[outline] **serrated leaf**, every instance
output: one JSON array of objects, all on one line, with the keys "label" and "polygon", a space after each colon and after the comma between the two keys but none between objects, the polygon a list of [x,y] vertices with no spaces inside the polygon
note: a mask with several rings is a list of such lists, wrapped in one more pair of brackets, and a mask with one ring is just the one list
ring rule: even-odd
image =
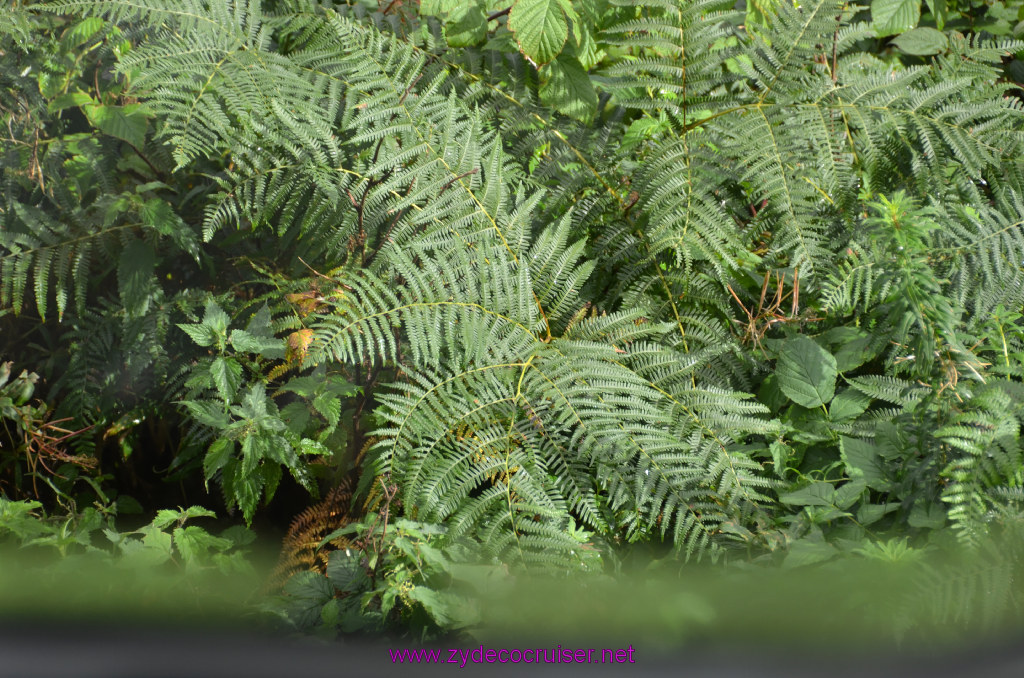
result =
[{"label": "serrated leaf", "polygon": [[209,327],[218,335],[224,335],[230,322],[230,318],[215,301],[210,301],[205,308],[202,322]]},{"label": "serrated leaf", "polygon": [[54,113],[68,108],[85,106],[94,103],[92,98],[88,93],[80,91],[69,92],[59,95],[49,102],[47,109],[49,113]]},{"label": "serrated leaf", "polygon": [[234,545],[239,547],[248,545],[252,543],[258,538],[254,531],[239,525],[234,525],[223,531],[220,536],[225,539],[230,540]]},{"label": "serrated leaf", "polygon": [[777,361],[776,372],[780,389],[785,395],[798,404],[808,408],[819,408],[834,397],[835,383],[838,374],[835,358],[808,337],[801,336],[786,341]]},{"label": "serrated leaf", "polygon": [[147,116],[140,104],[131,104],[124,106],[112,106],[97,104],[93,104],[82,107],[90,123],[104,133],[127,142],[138,149],[144,147],[147,125]]},{"label": "serrated leaf", "polygon": [[326,570],[327,577],[335,587],[342,591],[350,590],[350,586],[359,580],[364,571],[359,564],[360,552],[347,549],[339,549],[330,553]]},{"label": "serrated leaf", "polygon": [[153,274],[156,261],[156,256],[152,247],[144,241],[136,239],[131,241],[122,251],[117,270],[119,292],[121,300],[126,312],[132,316],[144,315],[148,309],[153,285]]},{"label": "serrated leaf", "polygon": [[830,419],[834,422],[840,422],[852,420],[864,413],[871,402],[870,398],[855,389],[847,388],[835,396],[828,407]]},{"label": "serrated leaf", "polygon": [[171,559],[173,555],[172,542],[172,536],[150,524],[139,529],[136,533],[143,535],[141,541],[134,539],[127,540],[121,543],[122,550],[133,559],[138,560],[142,564],[149,566],[157,566]]},{"label": "serrated leaf", "polygon": [[835,491],[835,505],[838,509],[845,510],[849,508],[860,499],[866,489],[866,485],[862,479],[855,479],[844,484]]},{"label": "serrated leaf", "polygon": [[204,459],[203,465],[204,471],[204,480],[207,481],[219,470],[224,467],[234,452],[234,441],[226,438],[219,438],[210,445]]},{"label": "serrated leaf", "polygon": [[942,505],[934,503],[924,503],[918,500],[914,505],[908,517],[908,524],[913,527],[918,528],[940,529],[946,523],[946,511]]},{"label": "serrated leaf", "polygon": [[291,379],[280,388],[281,391],[291,392],[306,398],[313,397],[318,388],[322,385],[323,380],[310,376],[300,376]]},{"label": "serrated leaf", "polygon": [[920,18],[920,12],[921,0],[872,0],[871,6],[872,27],[879,37],[884,36],[899,34],[916,27]]},{"label": "serrated leaf", "polygon": [[106,22],[102,17],[87,17],[77,22],[68,29],[61,38],[61,46],[64,50],[69,51],[87,42],[94,35],[103,28]]},{"label": "serrated leaf", "polygon": [[818,481],[795,491],[781,494],[778,499],[783,503],[798,506],[821,506],[830,507],[835,506],[835,490],[833,484],[822,481]]},{"label": "serrated leaf", "polygon": [[250,524],[257,508],[263,484],[263,477],[261,473],[243,473],[241,463],[235,467],[234,477],[230,485],[232,493],[232,498],[242,511],[246,524]]},{"label": "serrated leaf", "polygon": [[892,503],[890,504],[864,504],[857,510],[857,520],[863,525],[869,525],[876,522],[889,513],[899,509],[900,503]]},{"label": "serrated leaf", "polygon": [[556,0],[518,0],[513,6],[509,15],[508,26],[513,33],[521,51],[537,66],[551,62],[561,51],[568,37],[568,23],[560,3]]},{"label": "serrated leaf", "polygon": [[216,341],[216,336],[212,329],[205,324],[200,323],[196,324],[177,324],[177,327],[187,333],[194,342],[200,346],[207,347],[213,345]]},{"label": "serrated leaf", "polygon": [[880,347],[873,344],[872,337],[869,333],[854,327],[840,327],[826,332],[829,346],[833,348],[838,371],[844,373],[854,369],[871,360],[879,353]]},{"label": "serrated leaf", "polygon": [[947,0],[925,0],[932,14],[937,26],[938,30],[942,31],[946,20],[948,16]]},{"label": "serrated leaf", "polygon": [[[162,235],[170,237],[175,244],[198,262],[199,252],[198,240],[196,234],[189,225],[185,223],[167,202],[158,198],[154,198],[145,202],[139,212],[143,225],[152,228]],[[151,182],[158,185],[163,186],[160,182]]]},{"label": "serrated leaf", "polygon": [[821,539],[802,538],[796,541],[791,545],[783,562],[782,568],[789,569],[809,565],[828,560],[839,553],[837,549]]},{"label": "serrated leaf", "polygon": [[246,326],[245,331],[250,334],[257,337],[271,339],[275,339],[272,323],[272,317],[268,306],[265,302],[250,318]]},{"label": "serrated leaf", "polygon": [[262,476],[265,496],[265,503],[268,504],[272,499],[279,485],[282,475],[281,467],[279,465],[270,463],[265,463],[258,468]]},{"label": "serrated leaf", "polygon": [[302,438],[299,445],[301,455],[331,456],[331,450],[323,444],[317,441],[307,438]]},{"label": "serrated leaf", "polygon": [[230,403],[234,398],[242,381],[242,365],[232,358],[216,357],[210,366],[210,373],[214,384],[221,398]]},{"label": "serrated leaf", "polygon": [[437,623],[443,625],[450,621],[450,617],[447,605],[442,595],[432,589],[422,586],[414,586],[409,593],[410,598],[420,603],[431,617],[435,619]]},{"label": "serrated leaf", "polygon": [[229,417],[223,410],[221,404],[213,401],[183,401],[182,404],[188,409],[190,413],[198,422],[202,424],[218,430],[226,428],[230,423]]},{"label": "serrated leaf", "polygon": [[443,16],[458,9],[465,0],[422,0],[419,4],[419,12],[421,16]]},{"label": "serrated leaf", "polygon": [[843,460],[846,465],[848,476],[852,479],[862,479],[868,487],[876,490],[885,491],[891,489],[884,467],[884,462],[879,451],[873,444],[859,439],[842,436],[840,440],[840,449]]},{"label": "serrated leaf", "polygon": [[247,353],[256,353],[268,358],[279,358],[284,356],[285,350],[285,344],[283,340],[278,338],[257,336],[245,330],[236,329],[231,331],[229,340],[233,348],[237,351]]},{"label": "serrated leaf", "polygon": [[182,557],[183,562],[187,566],[196,564],[201,560],[211,551],[222,551],[229,548],[234,544],[229,540],[211,535],[205,529],[195,526],[178,527],[173,531],[174,545]]},{"label": "serrated leaf", "polygon": [[485,14],[479,6],[470,4],[460,6],[449,13],[444,26],[444,33],[446,41],[450,47],[469,47],[480,43],[487,37],[487,20]]},{"label": "serrated leaf", "polygon": [[325,393],[317,396],[313,399],[312,404],[316,411],[324,417],[332,428],[337,426],[340,420],[341,406],[340,400],[337,398]]},{"label": "serrated leaf", "polygon": [[589,76],[577,59],[563,54],[542,69],[542,75],[548,79],[538,92],[542,101],[559,112],[578,120],[586,121],[593,117],[598,101],[597,95]]},{"label": "serrated leaf", "polygon": [[948,43],[946,35],[940,31],[930,27],[919,27],[906,32],[894,39],[891,44],[895,45],[902,52],[909,55],[918,55],[922,56],[938,54],[946,50]]}]

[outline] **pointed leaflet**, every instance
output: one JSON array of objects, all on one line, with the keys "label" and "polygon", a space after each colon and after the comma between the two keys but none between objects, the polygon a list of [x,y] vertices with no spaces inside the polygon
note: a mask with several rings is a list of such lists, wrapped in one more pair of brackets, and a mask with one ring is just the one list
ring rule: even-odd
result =
[{"label": "pointed leaflet", "polygon": [[948,39],[944,33],[933,28],[919,27],[904,33],[891,42],[904,54],[925,56],[938,54],[946,49],[948,45]]},{"label": "pointed leaflet", "polygon": [[808,408],[819,407],[831,400],[834,395],[837,372],[837,366],[835,358],[808,337],[800,336],[785,342],[777,362],[776,371],[779,387],[785,395],[798,404]]},{"label": "pointed leaflet", "polygon": [[225,438],[217,438],[210,446],[204,458],[203,464],[204,474],[204,482],[208,482],[218,470],[225,466],[233,454],[235,445],[233,440]]},{"label": "pointed leaflet", "polygon": [[103,132],[116,138],[126,141],[136,148],[144,147],[147,125],[147,115],[142,109],[140,104],[132,104],[124,106],[109,106],[97,104],[83,106],[83,109],[90,123]]},{"label": "pointed leaflet", "polygon": [[558,0],[518,0],[510,12],[508,25],[524,55],[537,65],[549,63],[559,54],[568,37],[568,23],[561,4]]},{"label": "pointed leaflet", "polygon": [[873,0],[870,6],[871,10],[872,26],[878,36],[899,34],[916,27],[920,18],[920,0]]},{"label": "pointed leaflet", "polygon": [[597,96],[588,74],[576,58],[563,54],[542,69],[542,75],[548,76],[547,82],[538,90],[542,101],[559,112],[581,121],[587,121],[592,117],[597,105]]},{"label": "pointed leaflet", "polygon": [[473,5],[460,7],[449,14],[444,26],[444,34],[449,47],[466,47],[478,44],[487,37],[487,20],[480,7]]},{"label": "pointed leaflet", "polygon": [[210,364],[210,375],[217,390],[222,399],[229,403],[233,401],[236,393],[242,382],[242,366],[235,360],[231,358],[218,357]]}]

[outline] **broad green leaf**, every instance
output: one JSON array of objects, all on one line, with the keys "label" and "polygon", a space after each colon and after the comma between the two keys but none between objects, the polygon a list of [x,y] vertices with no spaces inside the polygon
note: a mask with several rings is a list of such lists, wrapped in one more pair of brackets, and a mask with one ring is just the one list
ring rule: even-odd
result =
[{"label": "broad green leaf", "polygon": [[259,337],[252,334],[244,330],[236,329],[231,332],[229,340],[232,346],[236,351],[248,353],[262,353],[266,351],[284,351],[282,339]]},{"label": "broad green leaf", "polygon": [[585,69],[588,70],[597,66],[607,54],[604,50],[600,48],[597,41],[594,37],[591,30],[579,22],[574,20],[572,26],[576,39],[577,46],[576,55]]},{"label": "broad green leaf", "polygon": [[216,357],[210,366],[210,373],[214,384],[221,398],[229,403],[233,400],[242,381],[242,365],[232,358]]},{"label": "broad green leaf", "polygon": [[125,141],[138,148],[144,147],[147,125],[147,115],[142,109],[140,104],[132,104],[124,106],[111,106],[96,104],[91,104],[83,107],[89,122],[98,129],[106,134]]},{"label": "broad green leaf", "polygon": [[261,460],[268,455],[272,451],[268,449],[263,437],[259,434],[250,432],[242,438],[240,447],[241,451],[241,465],[239,473],[245,476],[249,476],[255,472]]},{"label": "broad green leaf", "polygon": [[65,50],[70,51],[88,41],[99,31],[103,28],[106,22],[102,17],[87,17],[77,22],[68,29],[61,38],[61,47]]},{"label": "broad green leaf", "polygon": [[300,453],[304,455],[331,456],[331,450],[320,442],[307,438],[302,438],[299,445]]},{"label": "broad green leaf", "polygon": [[521,50],[534,64],[539,66],[551,62],[560,52],[568,37],[568,23],[560,2],[556,0],[517,0],[509,14],[508,27],[512,31]]},{"label": "broad green leaf", "polygon": [[272,323],[272,317],[268,306],[264,303],[251,317],[246,326],[245,331],[256,337],[274,339],[274,333]]},{"label": "broad green leaf", "polygon": [[282,421],[286,422],[288,429],[293,433],[297,435],[301,435],[312,418],[312,415],[306,403],[302,401],[293,401],[280,409],[279,416]]},{"label": "broad green leaf", "polygon": [[222,551],[229,548],[234,544],[229,540],[211,535],[205,529],[195,526],[178,527],[173,531],[174,545],[180,554],[185,565],[194,565],[211,551]]},{"label": "broad green leaf", "polygon": [[945,34],[933,28],[925,27],[918,27],[907,32],[894,39],[892,43],[904,53],[911,55],[934,55],[942,52],[948,47],[948,40]]},{"label": "broad green leaf", "polygon": [[188,409],[190,413],[198,422],[202,424],[218,430],[226,428],[230,423],[229,416],[222,410],[223,404],[211,401],[183,401],[182,404]]},{"label": "broad green leaf", "polygon": [[476,5],[463,5],[449,13],[444,26],[444,36],[450,47],[466,47],[478,44],[487,37],[487,22],[486,17],[480,7]]},{"label": "broad green leaf", "polygon": [[230,320],[229,316],[223,310],[216,302],[212,301],[206,305],[204,312],[203,323],[210,327],[216,334],[221,336],[225,334]]},{"label": "broad green leaf", "polygon": [[40,502],[26,500],[18,501],[8,500],[0,494],[0,536],[7,532],[11,532],[17,537],[24,540],[47,532],[48,525],[37,518],[32,512],[42,507]]},{"label": "broad green leaf", "polygon": [[857,389],[847,388],[835,396],[828,407],[830,419],[834,422],[839,422],[848,421],[854,419],[866,411],[871,402],[871,398],[856,390]]},{"label": "broad green leaf", "polygon": [[316,411],[323,416],[332,427],[337,426],[340,420],[341,404],[339,399],[329,394],[325,393],[319,395],[314,398],[312,404]]},{"label": "broad green leaf", "polygon": [[622,138],[621,147],[624,150],[628,150],[640,144],[644,141],[669,128],[666,120],[661,120],[657,118],[642,117],[633,121],[627,129]]},{"label": "broad green leaf", "polygon": [[946,519],[946,510],[942,505],[935,503],[924,503],[918,500],[914,505],[908,518],[908,522],[912,527],[938,529],[944,526]]},{"label": "broad green leaf", "polygon": [[879,353],[880,348],[877,343],[872,341],[872,335],[859,328],[844,326],[827,331],[824,336],[829,347],[833,350],[839,372],[844,373],[854,369],[871,360]]},{"label": "broad green leaf", "polygon": [[201,323],[196,324],[176,324],[180,329],[187,333],[194,342],[200,346],[207,347],[213,345],[217,339],[216,335],[210,327]]},{"label": "broad green leaf", "polygon": [[871,7],[872,26],[878,37],[899,34],[916,27],[920,18],[921,0],[872,0]]},{"label": "broad green leaf", "polygon": [[820,407],[831,400],[834,394],[837,369],[835,358],[808,337],[801,336],[786,341],[778,359],[775,372],[778,378],[779,387],[785,395],[798,404],[808,408]]},{"label": "broad green leaf", "polygon": [[772,458],[774,472],[780,478],[784,477],[788,466],[788,462],[793,454],[792,448],[780,441],[773,441],[769,447]]},{"label": "broad green leaf", "polygon": [[85,106],[93,103],[92,97],[87,93],[80,91],[75,91],[63,94],[50,101],[47,107],[49,113],[54,113],[68,108]]},{"label": "broad green leaf", "polygon": [[899,509],[900,502],[887,504],[864,504],[857,510],[857,520],[863,525],[869,525],[876,522],[889,513]]},{"label": "broad green leaf", "polygon": [[837,549],[823,540],[819,535],[816,539],[812,536],[800,539],[792,543],[783,562],[783,568],[788,569],[812,564],[828,560],[839,553]]},{"label": "broad green leaf", "polygon": [[314,396],[319,388],[323,385],[323,379],[310,376],[301,376],[292,378],[279,389],[282,391],[291,392],[304,397],[309,398]]},{"label": "broad green leaf", "polygon": [[210,446],[204,458],[203,466],[204,470],[204,480],[208,482],[211,477],[227,463],[234,453],[234,442],[226,438],[217,438]]},{"label": "broad green leaf", "polygon": [[442,594],[423,586],[414,586],[409,593],[410,598],[419,602],[433,619],[439,624],[444,624],[450,621],[448,606]]},{"label": "broad green leaf", "polygon": [[240,525],[235,525],[228,528],[221,533],[222,538],[230,540],[234,545],[239,547],[248,545],[254,542],[258,538],[255,532]]},{"label": "broad green leaf", "polygon": [[419,12],[421,16],[443,16],[459,9],[468,0],[422,0],[419,4]]},{"label": "broad green leaf", "polygon": [[830,507],[835,505],[835,490],[832,484],[824,481],[818,481],[795,491],[782,494],[779,498],[781,502],[792,505],[801,506],[826,506]]},{"label": "broad green leaf", "polygon": [[122,251],[117,271],[120,297],[126,312],[132,316],[144,315],[148,309],[153,285],[153,274],[156,261],[156,255],[151,246],[143,240],[136,239],[131,241]]},{"label": "broad green leaf", "polygon": [[864,481],[860,479],[855,479],[844,484],[835,491],[835,506],[842,510],[848,509],[861,498],[866,488]]},{"label": "broad green leaf", "polygon": [[134,539],[125,540],[121,545],[123,551],[141,564],[148,566],[155,566],[163,563],[171,559],[173,555],[172,542],[172,536],[151,525],[146,525],[135,533],[143,535],[141,541]]},{"label": "broad green leaf", "polygon": [[541,70],[542,76],[547,77],[547,82],[540,88],[539,93],[542,101],[556,110],[577,120],[586,121],[593,117],[598,100],[597,95],[589,76],[577,59],[563,54]]},{"label": "broad green leaf", "polygon": [[360,579],[364,571],[359,563],[361,552],[348,549],[339,549],[330,553],[326,570],[326,575],[333,585],[341,591],[345,591]]},{"label": "broad green leaf", "polygon": [[940,31],[944,29],[945,22],[948,17],[948,9],[946,0],[925,0],[936,22],[937,27]]},{"label": "broad green leaf", "polygon": [[887,478],[884,466],[884,462],[879,451],[873,444],[859,439],[842,436],[840,440],[841,455],[846,466],[848,476],[852,479],[862,479],[868,487],[876,490],[885,491],[891,489],[891,484]]},{"label": "broad green leaf", "polygon": [[779,387],[777,375],[773,373],[768,375],[763,381],[758,391],[758,397],[759,401],[770,408],[773,412],[777,412],[789,404],[789,401]]},{"label": "broad green leaf", "polygon": [[215,518],[216,514],[212,511],[201,506],[192,506],[187,509],[182,510],[168,509],[159,510],[151,525],[159,529],[166,527],[176,522],[183,523],[190,519],[198,517],[210,517]]},{"label": "broad green leaf", "polygon": [[158,198],[154,198],[145,202],[139,212],[143,225],[152,228],[162,235],[167,236],[181,249],[198,261],[199,251],[198,240],[196,234],[181,218],[167,202]]},{"label": "broad green leaf", "polygon": [[[265,496],[265,503],[269,503],[272,499],[280,483],[282,476],[281,466],[271,463],[265,463],[258,468],[262,476]],[[311,486],[307,483],[303,485],[309,491]]]},{"label": "broad green leaf", "polygon": [[263,485],[264,478],[261,473],[243,473],[241,464],[234,467],[234,476],[230,485],[232,492],[232,498],[243,512],[243,516],[247,524],[251,524],[260,496]]}]

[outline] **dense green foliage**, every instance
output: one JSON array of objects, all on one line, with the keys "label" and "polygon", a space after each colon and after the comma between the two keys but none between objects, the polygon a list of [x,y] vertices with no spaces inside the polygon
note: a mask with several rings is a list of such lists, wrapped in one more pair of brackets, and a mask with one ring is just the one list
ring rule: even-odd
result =
[{"label": "dense green foliage", "polygon": [[215,485],[228,512],[251,524],[286,500],[285,515],[346,474],[360,475],[360,550],[334,553],[327,574],[296,578],[288,588],[292,621],[350,630],[410,624],[421,631],[462,625],[453,582],[497,569],[552,573],[614,571],[646,558],[802,565],[923,547],[950,534],[969,547],[990,548],[994,533],[1022,519],[1024,397],[1024,140],[1022,6],[879,0],[866,7],[822,0],[734,5],[716,0],[336,3],[310,0],[53,0],[33,6],[15,1],[0,23],[0,324],[0,354],[24,375],[0,374],[0,491],[76,513],[94,501],[110,511],[218,501],[204,494]]}]

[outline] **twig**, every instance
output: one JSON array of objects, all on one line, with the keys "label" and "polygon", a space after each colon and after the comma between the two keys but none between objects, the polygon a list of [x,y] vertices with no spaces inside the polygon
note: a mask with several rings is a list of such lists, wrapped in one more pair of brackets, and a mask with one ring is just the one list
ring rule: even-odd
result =
[{"label": "twig", "polygon": [[438,195],[439,197],[452,185],[457,181],[461,180],[461,179],[471,175],[477,174],[480,168],[474,168],[474,169],[457,176],[447,182],[441,189]]},{"label": "twig", "polygon": [[497,11],[493,13],[487,17],[487,22],[494,21],[501,17],[509,14],[513,6],[509,6],[504,9]]}]

